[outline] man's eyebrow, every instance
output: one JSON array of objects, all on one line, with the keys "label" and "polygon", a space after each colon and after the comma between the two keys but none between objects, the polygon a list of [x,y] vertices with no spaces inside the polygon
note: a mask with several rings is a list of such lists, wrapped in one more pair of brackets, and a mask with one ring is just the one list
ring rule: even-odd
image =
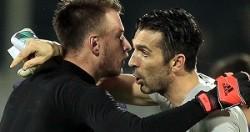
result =
[{"label": "man's eyebrow", "polygon": [[150,52],[152,52],[152,50],[148,48],[148,47],[143,44],[137,44],[134,46],[138,49],[145,49],[149,51]]}]

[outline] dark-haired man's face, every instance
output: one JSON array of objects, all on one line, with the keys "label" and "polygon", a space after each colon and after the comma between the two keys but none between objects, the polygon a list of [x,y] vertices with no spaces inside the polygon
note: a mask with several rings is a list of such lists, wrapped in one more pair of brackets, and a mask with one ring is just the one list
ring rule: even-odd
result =
[{"label": "dark-haired man's face", "polygon": [[168,64],[165,63],[162,51],[160,47],[160,44],[162,44],[162,38],[163,36],[161,32],[143,29],[144,30],[137,30],[133,40],[133,46],[134,50],[129,62],[129,65],[135,68],[135,73],[134,73],[137,79],[137,83],[142,86],[141,87],[141,91],[147,94],[155,92],[163,92],[162,90],[166,89],[169,85],[172,79],[171,78],[171,69]]}]

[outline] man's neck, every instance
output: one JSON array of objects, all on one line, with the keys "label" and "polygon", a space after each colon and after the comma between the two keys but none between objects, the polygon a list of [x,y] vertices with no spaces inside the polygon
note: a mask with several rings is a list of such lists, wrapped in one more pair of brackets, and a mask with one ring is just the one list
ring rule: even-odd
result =
[{"label": "man's neck", "polygon": [[86,72],[95,79],[96,83],[100,78],[96,72],[94,71],[97,71],[95,66],[97,65],[92,63],[94,62],[88,59],[89,58],[91,57],[82,56],[78,54],[74,55],[76,54],[69,54],[71,55],[66,55],[64,58],[64,60],[68,61],[76,65]]},{"label": "man's neck", "polygon": [[164,94],[165,98],[166,96],[174,106],[180,106],[186,97],[189,92],[196,87],[199,83],[199,79],[197,73],[194,71],[190,72],[186,72],[183,74],[177,75],[173,81],[170,85],[168,89],[167,93]]}]

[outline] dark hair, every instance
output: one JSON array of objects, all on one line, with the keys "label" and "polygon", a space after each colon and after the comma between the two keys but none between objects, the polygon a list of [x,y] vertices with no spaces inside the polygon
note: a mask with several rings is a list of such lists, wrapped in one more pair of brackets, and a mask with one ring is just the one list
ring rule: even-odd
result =
[{"label": "dark hair", "polygon": [[166,63],[168,63],[176,54],[180,53],[184,54],[186,58],[185,68],[188,72],[194,69],[196,64],[197,54],[199,48],[203,41],[202,38],[200,30],[198,26],[195,21],[195,18],[189,13],[186,10],[178,8],[172,8],[174,9],[164,10],[154,10],[146,14],[140,18],[139,19],[136,26],[137,29],[140,30],[146,29],[151,30],[162,32],[164,36],[163,40],[161,45],[160,45],[163,50],[164,58]]},{"label": "dark hair", "polygon": [[63,47],[65,52],[66,52],[71,49],[76,49],[80,47],[83,40],[89,32],[94,31],[96,31],[100,33],[104,33],[105,32],[104,27],[102,23],[106,9],[110,8],[120,12],[122,7],[121,6],[119,2],[119,0],[64,0],[58,4],[58,8],[55,12],[55,14],[53,20],[53,26],[59,40]]},{"label": "dark hair", "polygon": [[219,60],[211,67],[210,71],[210,75],[215,78],[215,77],[219,77],[217,76],[221,75],[226,72],[231,72],[235,73],[237,72],[244,71],[248,73],[250,73],[250,55],[246,54],[236,54],[234,55],[233,55],[223,58]]}]

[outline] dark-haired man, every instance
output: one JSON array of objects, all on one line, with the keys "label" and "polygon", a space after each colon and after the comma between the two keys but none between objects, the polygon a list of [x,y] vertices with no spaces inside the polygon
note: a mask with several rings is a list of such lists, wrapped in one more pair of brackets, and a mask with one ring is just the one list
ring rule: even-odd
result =
[{"label": "dark-haired man", "polygon": [[[124,97],[131,97],[130,101],[133,99],[132,103],[139,105],[145,105],[150,103],[150,101],[157,102],[160,106],[162,110],[172,107],[181,106],[195,97],[195,95],[201,91],[209,91],[215,87],[213,79],[203,74],[196,72],[196,61],[199,48],[202,43],[202,36],[199,28],[193,16],[183,9],[171,9],[169,10],[154,10],[146,14],[139,19],[137,25],[137,29],[133,41],[134,50],[129,62],[129,65],[135,68],[135,75],[137,84],[140,84],[139,88],[132,88],[135,89],[139,89],[145,94],[140,94],[140,91],[137,90],[133,96],[138,98],[132,98],[129,94]],[[242,131],[248,131],[247,121],[243,112],[239,107],[234,107],[226,111],[219,111],[212,114],[192,127],[189,131],[194,132],[200,132],[207,131],[218,132],[225,131],[229,132]],[[114,86],[113,77],[103,82],[103,87],[111,88],[115,91],[113,95],[119,99],[119,93],[117,89],[121,84]],[[124,77],[120,76],[120,83],[130,76],[123,75]]]}]

